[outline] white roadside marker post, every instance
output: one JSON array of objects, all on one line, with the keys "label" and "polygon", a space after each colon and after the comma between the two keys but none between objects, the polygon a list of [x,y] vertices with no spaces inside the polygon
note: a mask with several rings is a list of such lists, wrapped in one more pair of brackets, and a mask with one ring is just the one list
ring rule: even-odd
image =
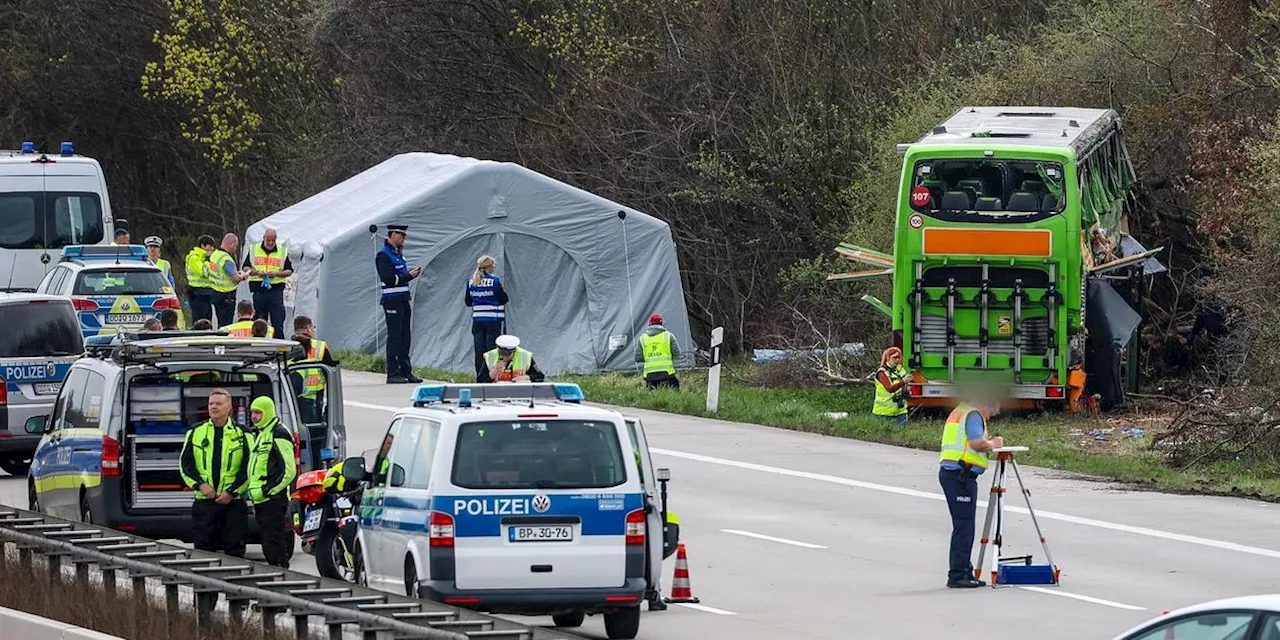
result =
[{"label": "white roadside marker post", "polygon": [[715,327],[711,334],[711,366],[708,373],[707,392],[707,411],[713,413],[717,412],[718,406],[720,383],[720,377],[722,357],[723,327]]}]

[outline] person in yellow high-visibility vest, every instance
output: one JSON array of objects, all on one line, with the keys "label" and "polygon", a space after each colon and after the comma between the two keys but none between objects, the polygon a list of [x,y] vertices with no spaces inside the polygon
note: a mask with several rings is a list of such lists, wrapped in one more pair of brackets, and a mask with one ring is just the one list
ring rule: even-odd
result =
[{"label": "person in yellow high-visibility vest", "polygon": [[896,422],[900,425],[905,425],[907,420],[906,388],[908,373],[902,363],[902,350],[896,346],[887,348],[882,354],[881,365],[875,376],[875,393],[872,413],[879,419]]},{"label": "person in yellow high-visibility vest", "polygon": [[194,330],[194,324],[202,320],[212,321],[213,315],[212,298],[213,294],[212,283],[209,273],[209,258],[216,246],[212,237],[208,235],[200,235],[196,246],[189,251],[185,259],[185,272],[187,284],[187,296],[192,316],[190,320]]},{"label": "person in yellow high-visibility vest", "polygon": [[242,267],[249,270],[248,280],[257,319],[267,319],[271,325],[275,335],[285,336],[284,321],[286,313],[284,298],[286,281],[293,273],[293,265],[289,256],[288,248],[277,243],[277,231],[273,228],[269,228],[264,231],[262,242],[249,245]]},{"label": "person in yellow high-visibility vest", "polygon": [[217,320],[217,327],[225,327],[234,321],[236,305],[236,292],[239,283],[247,277],[249,271],[237,269],[234,256],[237,252],[239,238],[233,233],[229,233],[224,236],[221,246],[210,254],[208,259],[210,286],[213,291],[212,304]]},{"label": "person in yellow high-visibility vest", "polygon": [[643,364],[643,375],[648,389],[663,387],[679,389],[679,383],[674,366],[675,361],[682,355],[676,339],[663,325],[664,319],[660,313],[653,313],[649,319],[649,325],[637,341],[635,352],[635,361]]},{"label": "person in yellow high-visibility vest", "polygon": [[[311,424],[327,421],[327,407],[325,403],[326,396],[324,392],[327,387],[324,370],[318,367],[296,371],[300,378],[293,380],[304,422]],[[317,329],[310,317],[300,314],[294,318],[294,334],[292,339],[300,344],[306,352],[305,361],[319,362],[336,367],[339,363],[334,359],[326,341],[320,340],[316,337]]]},{"label": "person in yellow high-visibility vest", "polygon": [[163,242],[159,236],[152,235],[145,238],[144,243],[148,253],[148,259],[160,269],[168,281],[171,288],[177,287],[170,262],[161,258],[161,250]]},{"label": "person in yellow high-visibility vest", "polygon": [[[248,300],[240,300],[236,306],[236,321],[223,327],[229,336],[236,337],[253,337],[254,313],[254,307],[252,302]],[[268,328],[267,337],[274,338],[273,329]]]},{"label": "person in yellow high-visibility vest", "polygon": [[947,502],[952,524],[947,585],[951,588],[974,588],[986,585],[975,577],[971,560],[975,531],[978,490],[978,478],[988,466],[988,452],[1004,446],[1004,439],[998,436],[990,439],[987,428],[988,420],[999,412],[999,400],[985,398],[971,403],[962,403],[947,417],[941,437],[939,479]]},{"label": "person in yellow high-visibility vest", "polygon": [[486,369],[477,379],[477,383],[510,382],[542,382],[545,378],[544,374],[538,369],[533,353],[521,347],[519,337],[505,334],[498,337],[496,341],[497,348],[490,350],[484,354]]}]

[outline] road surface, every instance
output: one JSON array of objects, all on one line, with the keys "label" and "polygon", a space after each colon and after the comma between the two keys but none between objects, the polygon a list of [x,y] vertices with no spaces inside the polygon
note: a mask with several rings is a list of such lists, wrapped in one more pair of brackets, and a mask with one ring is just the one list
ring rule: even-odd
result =
[{"label": "road surface", "polygon": [[[1063,639],[1108,638],[1165,610],[1215,598],[1276,591],[1275,576],[1280,569],[1280,506],[1256,501],[1140,492],[1059,472],[1021,468],[1062,577],[1062,587],[950,590],[944,587],[949,523],[936,476],[936,454],[783,430],[637,410],[624,411],[644,421],[657,465],[671,468],[670,505],[680,515],[694,593],[702,602],[644,614],[639,638],[669,640],[731,638],[739,640],[883,638],[958,637]],[[412,385],[385,386],[382,375],[344,372],[349,455],[377,446],[392,410],[407,405]],[[1042,554],[1017,493],[1010,492],[1005,555]],[[24,480],[0,476],[0,502],[25,506]],[[605,639],[602,620],[593,616],[579,633]],[[298,553],[294,569],[315,571],[311,557]],[[669,590],[674,558],[664,568],[664,590]],[[1003,430],[1011,444],[1018,444],[1016,427]],[[529,618],[531,623],[551,625],[548,618]],[[987,620],[976,628],[965,620]]]}]

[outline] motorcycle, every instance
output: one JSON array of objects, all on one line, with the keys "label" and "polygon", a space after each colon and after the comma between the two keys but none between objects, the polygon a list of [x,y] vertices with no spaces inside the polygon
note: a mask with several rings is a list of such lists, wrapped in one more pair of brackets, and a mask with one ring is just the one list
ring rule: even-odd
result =
[{"label": "motorcycle", "polygon": [[[334,453],[330,448],[321,451],[323,468],[300,474],[296,482],[296,489],[290,494],[290,507],[294,529],[302,541],[303,552],[315,556],[318,573],[324,577],[352,582],[356,581],[360,560],[355,553],[355,541],[359,521],[358,508],[364,475],[362,460],[357,459],[344,463],[342,471],[349,489],[340,493],[332,486],[325,488],[324,482],[331,470]],[[355,464],[358,468],[347,469],[348,464]]]}]

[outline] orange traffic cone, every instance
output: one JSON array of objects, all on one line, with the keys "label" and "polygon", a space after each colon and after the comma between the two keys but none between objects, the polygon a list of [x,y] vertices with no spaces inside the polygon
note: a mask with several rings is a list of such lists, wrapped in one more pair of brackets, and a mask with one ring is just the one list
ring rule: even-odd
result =
[{"label": "orange traffic cone", "polygon": [[683,543],[679,543],[677,549],[677,557],[670,597],[663,598],[666,603],[700,603],[699,599],[692,594],[686,551]]}]

